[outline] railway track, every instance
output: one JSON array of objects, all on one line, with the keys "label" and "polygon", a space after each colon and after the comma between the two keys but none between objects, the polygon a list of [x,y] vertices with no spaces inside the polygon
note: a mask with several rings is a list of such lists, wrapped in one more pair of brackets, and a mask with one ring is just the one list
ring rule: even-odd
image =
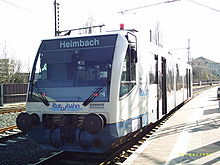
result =
[{"label": "railway track", "polygon": [[[135,133],[129,138],[127,140],[123,145],[118,146],[115,150],[110,153],[112,154],[82,154],[81,152],[80,156],[75,153],[70,153],[72,154],[64,152],[60,152],[55,154],[48,158],[46,158],[37,163],[37,165],[40,164],[46,165],[49,164],[62,164],[66,165],[73,164],[77,164],[98,165],[96,164],[104,165],[121,164],[138,148],[153,134],[181,107],[199,94],[203,91],[210,88],[211,87],[206,87],[198,90],[194,90],[193,97],[180,105],[171,111],[166,115],[164,115],[161,119],[154,123],[151,123],[146,127]],[[95,159],[94,159],[95,156],[97,158]],[[93,158],[92,160],[91,157],[93,157]],[[84,157],[81,156],[84,155]]]},{"label": "railway track", "polygon": [[[66,165],[71,164],[87,164],[91,165],[98,164],[104,165],[109,164],[120,164],[124,161],[143,143],[158,129],[177,111],[180,107],[180,106],[172,111],[166,115],[160,120],[154,123],[149,124],[148,126],[142,129],[134,134],[122,145],[118,147],[113,151],[109,154],[94,154],[88,153],[84,154],[80,153],[71,153],[60,151],[62,152],[57,152],[53,153],[50,157],[46,158],[44,158],[35,164],[62,164]],[[11,127],[0,128],[0,143],[12,139],[21,135],[25,135],[19,130],[18,130],[16,126],[9,126]],[[0,114],[11,113],[20,112],[25,110],[25,106],[23,106],[16,109],[15,108],[15,107],[2,110],[0,110]],[[194,91],[193,96],[191,99],[196,96],[204,90],[208,88],[206,87],[205,89],[201,90]]]},{"label": "railway track", "polygon": [[25,135],[15,126],[8,126],[10,127],[0,128],[0,143],[2,143],[6,141],[22,135]]},{"label": "railway track", "polygon": [[25,104],[20,104],[22,105],[6,106],[0,107],[0,119],[1,123],[0,130],[0,141],[1,143],[13,138],[21,135],[23,133],[16,127],[18,126],[14,125],[15,123],[15,119],[18,114],[19,113],[25,110]]},{"label": "railway track", "polygon": [[182,106],[179,106],[179,107],[170,112],[169,114],[162,117],[161,119],[154,123],[150,123],[147,127],[143,128],[136,136],[131,139],[115,152],[103,161],[100,165],[115,164],[119,164],[123,163],[126,159],[150,137],[155,132],[174,114],[176,110],[177,110]]},{"label": "railway track", "polygon": [[21,104],[21,105],[14,106],[0,107],[0,114],[11,113],[13,113],[25,111],[25,104]]},{"label": "railway track", "polygon": [[17,129],[17,126],[9,126],[11,127],[1,128],[0,129],[0,133],[2,133],[6,131],[11,131],[9,130]]},{"label": "railway track", "polygon": [[34,165],[42,165],[57,164],[68,165],[72,164],[83,165],[99,165],[97,164],[104,165],[120,164],[124,161],[143,143],[158,129],[173,115],[178,108],[176,108],[171,112],[160,120],[154,123],[149,124],[148,126],[135,133],[130,136],[130,138],[127,138],[126,142],[116,148],[108,153],[99,154],[83,153],[71,153],[60,151],[62,152],[58,152],[51,156],[47,158],[45,158],[41,160],[37,163]]},{"label": "railway track", "polygon": [[156,122],[155,123],[151,123],[147,126],[137,132],[133,133],[129,138],[127,138],[126,142],[116,148],[108,153],[101,154],[81,153],[70,153],[61,151],[61,152],[56,153],[50,157],[49,158],[45,158],[38,162],[36,165],[43,164],[41,165],[58,164],[68,165],[70,164],[97,165],[97,164],[104,165],[120,164],[124,161],[141,145],[158,129],[180,108],[183,104],[176,108]]}]

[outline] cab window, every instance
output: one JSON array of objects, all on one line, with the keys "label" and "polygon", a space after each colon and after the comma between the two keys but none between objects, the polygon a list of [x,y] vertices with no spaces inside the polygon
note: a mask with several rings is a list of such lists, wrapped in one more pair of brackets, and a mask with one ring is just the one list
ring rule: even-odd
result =
[{"label": "cab window", "polygon": [[123,64],[122,72],[121,77],[120,90],[120,94],[119,96],[120,98],[129,93],[136,84],[136,72],[137,54],[134,46],[130,45],[129,44],[127,51]]}]

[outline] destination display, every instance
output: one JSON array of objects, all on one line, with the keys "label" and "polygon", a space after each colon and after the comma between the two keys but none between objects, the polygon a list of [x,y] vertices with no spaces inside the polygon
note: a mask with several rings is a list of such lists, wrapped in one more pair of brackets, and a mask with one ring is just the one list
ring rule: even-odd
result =
[{"label": "destination display", "polygon": [[82,47],[88,47],[99,46],[100,44],[100,40],[99,40],[95,38],[94,39],[86,40],[80,40],[76,41],[72,40],[66,41],[67,40],[61,41],[60,42],[60,49],[65,48],[74,48],[79,47],[77,48]]},{"label": "destination display", "polygon": [[40,51],[48,51],[53,50],[53,51],[57,50],[74,49],[80,49],[87,48],[92,47],[90,48],[101,47],[112,47],[115,45],[117,37],[117,34],[113,34],[115,35],[104,35],[100,36],[84,37],[68,38],[62,39],[64,38],[48,40],[43,40],[40,49]]}]

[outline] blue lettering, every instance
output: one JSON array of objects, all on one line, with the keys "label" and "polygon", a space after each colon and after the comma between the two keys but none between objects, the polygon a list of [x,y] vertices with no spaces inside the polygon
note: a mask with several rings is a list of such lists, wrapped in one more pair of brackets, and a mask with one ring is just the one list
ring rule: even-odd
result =
[{"label": "blue lettering", "polygon": [[65,44],[66,48],[69,48],[71,46],[70,42],[66,42],[66,46]]},{"label": "blue lettering", "polygon": [[60,49],[64,48],[68,48],[83,47],[87,47],[98,46],[100,45],[100,41],[98,39],[94,38],[95,39],[85,40],[81,40],[75,41],[71,40],[67,41],[60,41],[59,46]]},{"label": "blue lettering", "polygon": [[78,111],[82,109],[80,106],[80,104],[70,103],[72,104],[67,103],[65,104],[61,104],[53,103],[50,109],[54,111]]},{"label": "blue lettering", "polygon": [[63,41],[60,41],[60,48],[65,48],[65,43],[67,42]]},{"label": "blue lettering", "polygon": [[52,106],[53,108],[57,108],[59,106],[55,103],[53,103]]},{"label": "blue lettering", "polygon": [[78,103],[76,106],[76,109],[80,109],[80,105]]},{"label": "blue lettering", "polygon": [[[98,46],[99,44],[99,40],[95,39],[94,40],[94,44],[91,46],[95,45],[93,46]],[[92,41],[92,40],[91,39],[91,41]],[[90,42],[90,44],[91,44],[91,43]]]},{"label": "blue lettering", "polygon": [[74,42],[72,40],[71,44],[72,43],[71,47],[80,47],[79,42],[78,41]]},{"label": "blue lettering", "polygon": [[86,40],[85,42],[81,40],[80,41],[80,47],[84,47],[85,45]]}]

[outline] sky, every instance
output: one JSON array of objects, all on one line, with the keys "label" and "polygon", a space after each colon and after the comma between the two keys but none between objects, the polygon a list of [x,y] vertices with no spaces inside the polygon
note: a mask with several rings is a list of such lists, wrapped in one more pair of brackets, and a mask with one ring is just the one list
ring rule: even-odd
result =
[{"label": "sky", "polygon": [[[158,23],[160,27],[161,42],[163,46],[168,48],[172,54],[177,54],[183,58],[187,57],[188,38],[190,41],[190,54],[191,58],[196,58],[201,56],[220,63],[220,50],[219,46],[220,40],[220,0],[181,0],[173,2],[170,0],[115,0],[108,1],[102,0],[82,0],[78,1],[68,0],[57,0],[60,8],[60,26],[59,30],[64,30],[82,27],[89,18],[93,18],[93,25],[106,24],[103,30],[112,30],[119,29],[119,24],[124,23],[126,28],[137,29],[140,33],[143,27],[149,29],[154,29]],[[3,48],[6,46],[8,56],[21,61],[23,65],[23,71],[30,71],[35,56],[40,43],[42,39],[54,38],[54,0],[0,0],[0,57],[2,56]],[[142,6],[146,6],[145,8],[130,10]],[[123,15],[118,12],[128,10]],[[167,1],[171,3],[161,3]]]}]

